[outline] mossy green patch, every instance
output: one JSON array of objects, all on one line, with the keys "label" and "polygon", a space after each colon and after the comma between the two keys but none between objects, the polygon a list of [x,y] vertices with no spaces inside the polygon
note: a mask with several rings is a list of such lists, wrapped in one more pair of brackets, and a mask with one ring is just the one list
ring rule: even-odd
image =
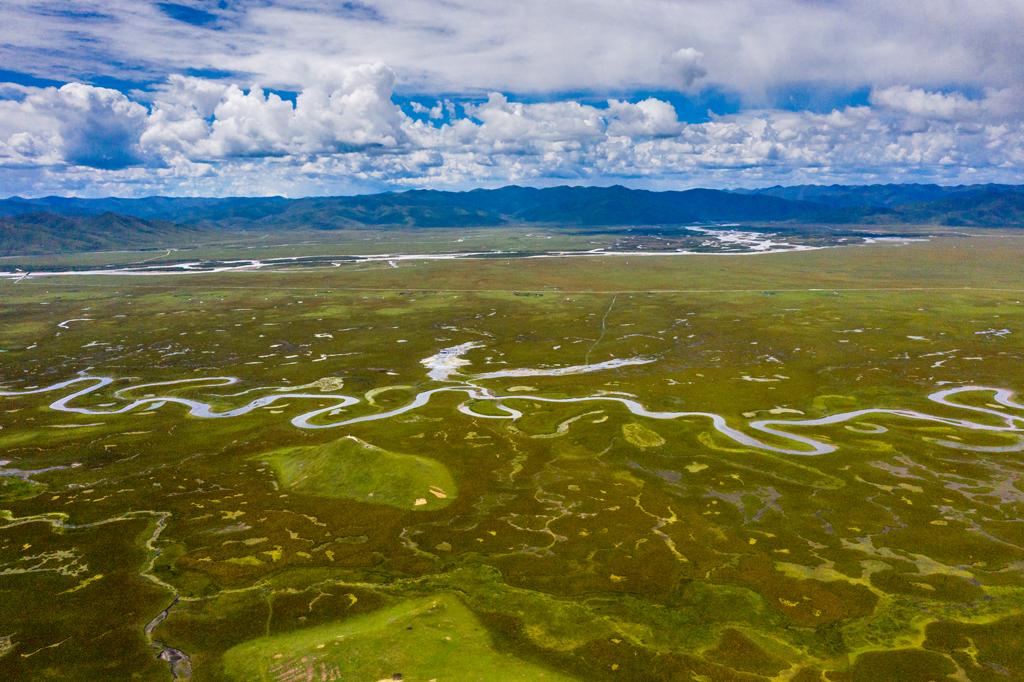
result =
[{"label": "mossy green patch", "polygon": [[930,682],[944,679],[956,672],[956,665],[947,658],[938,653],[913,649],[892,650],[866,653],[859,656],[848,672],[828,672],[828,679],[837,682],[882,682],[890,680],[901,682]]},{"label": "mossy green patch", "polygon": [[712,661],[723,663],[736,670],[757,674],[771,677],[790,667],[786,662],[766,652],[754,642],[740,632],[730,628],[723,631],[719,642],[716,647],[705,652],[705,657]]},{"label": "mossy green patch", "polygon": [[666,441],[657,433],[637,423],[627,423],[622,426],[622,430],[626,440],[635,446],[643,448],[663,446]]},{"label": "mossy green patch", "polygon": [[242,681],[294,679],[341,679],[378,680],[400,675],[407,680],[477,680],[481,682],[509,682],[516,680],[566,682],[573,679],[495,650],[485,630],[469,610],[454,595],[443,594],[410,600],[379,611],[338,623],[334,623],[279,636],[263,637],[235,647],[225,653],[223,667],[227,678]]},{"label": "mossy green patch", "polygon": [[494,417],[507,417],[507,413],[499,409],[495,401],[487,400],[471,400],[466,402],[466,407],[473,412],[477,414]]},{"label": "mossy green patch", "polygon": [[0,477],[0,500],[7,501],[31,499],[47,489],[45,485],[34,481],[10,477]]},{"label": "mossy green patch", "polygon": [[452,475],[444,465],[429,458],[387,451],[349,436],[324,445],[283,449],[258,457],[273,467],[282,487],[301,493],[327,498],[347,498],[409,510],[436,510],[447,506],[456,498],[457,488]]}]

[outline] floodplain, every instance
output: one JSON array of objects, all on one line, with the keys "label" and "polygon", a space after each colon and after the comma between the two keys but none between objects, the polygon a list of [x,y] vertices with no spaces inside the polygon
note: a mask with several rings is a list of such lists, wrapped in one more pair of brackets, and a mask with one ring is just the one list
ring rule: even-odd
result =
[{"label": "floodplain", "polygon": [[691,238],[526,231],[355,231],[337,244],[218,245],[205,250],[27,257],[0,260],[0,678],[7,680],[383,680],[793,680],[1024,680],[1024,308],[1024,238],[1008,231],[924,232],[907,237],[773,235],[769,240],[746,228]]}]

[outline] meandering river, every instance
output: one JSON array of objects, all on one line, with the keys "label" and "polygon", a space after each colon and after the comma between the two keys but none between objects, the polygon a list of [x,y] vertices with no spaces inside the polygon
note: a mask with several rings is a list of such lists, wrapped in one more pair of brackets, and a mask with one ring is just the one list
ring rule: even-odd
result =
[{"label": "meandering river", "polygon": [[[101,417],[159,409],[169,404],[186,406],[191,416],[202,418],[227,418],[238,417],[285,399],[308,399],[331,404],[300,414],[290,420],[295,427],[306,429],[324,429],[339,428],[362,422],[390,419],[427,405],[434,395],[451,392],[465,394],[468,400],[490,401],[501,414],[482,414],[474,411],[465,402],[457,407],[460,412],[478,418],[518,420],[524,413],[506,405],[505,401],[521,401],[559,403],[617,402],[635,416],[656,420],[707,419],[719,433],[744,446],[782,454],[810,456],[827,454],[836,450],[836,446],[808,436],[791,433],[789,429],[833,425],[873,415],[887,415],[942,424],[964,429],[989,432],[1024,433],[1024,416],[989,407],[969,406],[949,400],[952,396],[975,392],[991,393],[995,403],[1014,410],[1024,410],[1024,406],[1014,400],[1015,392],[1004,388],[965,386],[940,390],[929,395],[928,399],[940,405],[987,415],[1001,423],[982,423],[960,418],[945,417],[912,410],[881,408],[865,408],[812,419],[778,419],[749,421],[746,428],[793,444],[790,448],[772,445],[728,424],[726,418],[716,413],[695,411],[667,412],[650,410],[635,399],[607,394],[570,398],[552,398],[534,395],[501,395],[474,382],[489,379],[545,375],[555,376],[607,369],[613,365],[602,363],[568,368],[499,371],[478,375],[469,380],[420,391],[411,402],[392,410],[332,421],[321,416],[362,402],[359,398],[333,393],[281,392],[282,388],[267,388],[277,392],[256,399],[241,407],[219,410],[209,403],[170,395],[150,395],[134,399],[124,394],[183,384],[206,387],[225,387],[239,382],[235,377],[205,377],[137,385],[116,390],[113,396],[128,403],[121,407],[107,410],[73,406],[75,400],[113,384],[116,378],[85,375],[40,388],[22,391],[0,391],[0,396],[20,396],[74,389],[49,405],[52,410]],[[639,359],[632,362],[621,361],[614,366],[647,362]],[[453,353],[443,358],[449,368]],[[956,444],[959,449],[985,449]]]}]

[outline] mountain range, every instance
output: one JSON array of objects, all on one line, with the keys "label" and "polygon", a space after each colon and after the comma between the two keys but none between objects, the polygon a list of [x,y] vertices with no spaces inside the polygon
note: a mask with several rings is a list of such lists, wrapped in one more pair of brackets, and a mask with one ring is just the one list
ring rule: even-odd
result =
[{"label": "mountain range", "polygon": [[496,227],[513,224],[561,225],[578,228],[605,228],[723,223],[774,224],[778,227],[837,225],[938,225],[976,227],[1024,227],[1024,185],[985,185],[955,186],[903,184],[899,185],[829,186],[810,185],[733,191],[704,189],[659,192],[629,189],[621,186],[532,188],[515,186],[459,192],[420,190],[352,196],[288,199],[281,197],[178,198],[168,197],[82,199],[57,197],[0,199],[0,255],[188,244],[212,232],[314,230],[396,226],[411,228],[457,227]]},{"label": "mountain range", "polygon": [[125,248],[147,248],[180,247],[210,240],[211,235],[204,230],[188,225],[159,220],[146,220],[107,211],[99,215],[85,216],[66,216],[45,212],[24,213],[13,217],[0,217],[0,256],[113,250]]}]

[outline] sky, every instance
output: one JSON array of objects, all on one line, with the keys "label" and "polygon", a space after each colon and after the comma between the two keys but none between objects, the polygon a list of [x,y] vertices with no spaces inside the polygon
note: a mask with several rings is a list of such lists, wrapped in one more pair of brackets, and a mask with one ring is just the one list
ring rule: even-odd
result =
[{"label": "sky", "polygon": [[939,184],[1024,183],[1024,2],[1013,0],[369,0],[338,2],[325,0],[3,0],[0,14],[0,196],[284,196],[335,195],[418,188],[462,190],[509,185],[621,185],[655,190],[932,181]]}]

